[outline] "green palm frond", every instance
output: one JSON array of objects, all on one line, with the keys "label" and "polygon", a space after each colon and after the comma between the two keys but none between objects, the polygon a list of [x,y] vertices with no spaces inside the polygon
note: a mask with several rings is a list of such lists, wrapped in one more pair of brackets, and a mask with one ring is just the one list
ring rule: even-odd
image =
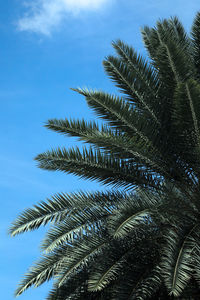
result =
[{"label": "green palm frond", "polygon": [[192,50],[193,60],[196,68],[198,79],[200,75],[200,73],[199,75],[200,65],[200,12],[198,12],[195,17],[192,28],[191,32],[192,40]]},{"label": "green palm frond", "polygon": [[176,91],[174,99],[174,103],[175,107],[174,116],[177,126],[180,131],[180,135],[184,136],[184,143],[186,138],[190,139],[186,145],[195,147],[195,144],[200,150],[200,126],[199,122],[200,114],[200,107],[199,103],[200,97],[200,85],[197,81],[193,80],[189,80],[184,84],[178,85]]},{"label": "green palm frond", "polygon": [[[155,265],[155,266],[151,268],[141,269],[136,270],[136,269],[133,264],[132,267],[132,271],[130,268],[129,271],[124,274],[126,276],[121,277],[120,281],[116,282],[116,285],[114,285],[114,290],[112,300],[118,299],[121,300],[136,300],[154,299],[153,297],[154,295],[159,289],[162,285],[161,269],[159,265]],[[133,269],[134,271],[134,276],[132,276],[133,274]]]},{"label": "green palm frond", "polygon": [[189,50],[190,41],[182,26],[178,21],[177,18],[173,18],[169,20],[158,21],[156,28],[152,29],[146,27],[142,30],[143,38],[145,44],[149,52],[152,57],[154,66],[159,71],[159,75],[162,79],[162,83],[170,85],[174,87],[175,83],[184,81],[193,76],[195,71],[190,54],[190,48]]},{"label": "green palm frond", "polygon": [[72,209],[72,202],[69,195],[68,197],[66,194],[58,194],[54,196],[53,195],[52,199],[47,199],[47,202],[42,202],[38,205],[34,205],[34,207],[27,209],[19,215],[19,216],[13,223],[8,232],[13,236],[17,235],[26,231],[34,230],[38,228],[43,225],[45,225],[50,222],[52,223],[56,223],[62,220],[67,216]]},{"label": "green palm frond", "polygon": [[110,132],[107,127],[103,126],[102,125],[101,131],[98,124],[94,121],[88,122],[83,119],[84,120],[73,120],[63,119],[65,120],[50,119],[45,125],[48,129],[71,136],[79,137],[80,140],[84,140],[88,141],[90,140],[90,136],[97,135],[102,133],[106,134]]},{"label": "green palm frond", "polygon": [[100,209],[105,212],[110,213],[114,209],[115,209],[120,201],[125,201],[126,197],[127,197],[126,193],[122,192],[106,191],[108,192],[83,192],[67,194],[65,193],[56,194],[45,202],[41,202],[39,205],[35,205],[31,208],[27,209],[19,215],[19,216],[13,223],[8,232],[13,236],[27,231],[34,230],[49,223],[54,224],[61,222],[66,219],[76,215],[76,213],[80,214],[80,211],[88,210],[89,208],[90,211]]},{"label": "green palm frond", "polygon": [[[186,31],[183,26],[183,25],[176,16],[175,17],[171,17],[168,21],[170,25],[170,33],[172,37],[173,35],[173,40],[175,40],[179,43],[181,43],[184,49],[189,51],[191,47],[191,42],[189,37]],[[169,35],[169,32],[168,33]]]},{"label": "green palm frond", "polygon": [[135,90],[135,94],[139,95],[143,95],[143,98],[137,104],[140,108],[141,103],[146,110],[150,112],[154,120],[159,126],[160,124],[159,120],[160,116],[157,111],[157,104],[156,100],[158,94],[159,84],[159,80],[156,72],[147,62],[144,58],[136,53],[132,47],[130,47],[119,40],[115,41],[117,42],[113,42],[113,46],[117,52],[121,59],[128,68],[132,79],[134,78],[134,83],[132,83]]},{"label": "green palm frond", "polygon": [[142,224],[145,224],[149,218],[152,212],[151,209],[156,209],[156,206],[159,206],[161,203],[157,197],[152,194],[148,194],[141,190],[134,195],[127,197],[126,201],[121,202],[117,208],[112,213],[108,218],[108,227],[112,235],[116,238],[120,238],[125,236],[135,229],[137,229],[138,225],[142,226]]},{"label": "green palm frond", "polygon": [[73,243],[73,240],[81,239],[84,236],[92,235],[94,232],[98,232],[99,228],[103,228],[104,220],[109,216],[109,212],[101,207],[97,207],[96,209],[86,210],[88,209],[81,210],[77,213],[75,213],[68,218],[63,221],[52,228],[48,231],[42,243],[42,249],[48,252],[53,250],[53,249],[66,242],[69,243]]},{"label": "green palm frond", "polygon": [[142,88],[140,91],[140,82],[138,82],[134,75],[134,72],[129,68],[127,66],[121,59],[112,56],[108,56],[104,62],[103,63],[105,70],[110,77],[116,84],[117,87],[126,95],[128,100],[134,103],[134,104],[139,110],[146,111],[151,119],[155,122],[155,124],[159,125],[159,121],[155,114],[155,113],[144,96],[144,91]]},{"label": "green palm frond", "polygon": [[108,255],[107,256],[106,261],[102,261],[94,267],[88,281],[88,291],[94,292],[103,290],[111,281],[115,280],[120,277],[123,273],[123,269],[125,269],[127,264],[128,257],[130,257],[130,251],[132,255],[132,249],[126,250],[123,254],[119,256],[120,255],[117,256],[115,252],[117,252],[116,248],[111,248]]},{"label": "green palm frond", "polygon": [[[150,94],[151,98],[152,102],[156,100],[155,98],[157,97],[157,92],[159,88],[159,78],[157,72],[149,65],[147,60],[145,60],[142,56],[137,54],[134,49],[120,40],[116,40],[118,41],[112,43],[113,46],[124,63],[126,63],[130,69],[134,72],[134,78],[138,78],[137,79],[141,85],[137,87],[141,89],[141,92],[144,88],[143,92],[147,92]],[[150,103],[151,106],[155,103]]]},{"label": "green palm frond", "polygon": [[[157,232],[149,230],[149,227],[148,227],[140,232],[131,233],[128,237],[122,240],[110,240],[109,245],[96,260],[96,264],[92,267],[91,272],[88,283],[88,291],[101,291],[105,290],[110,287],[112,291],[111,294],[115,294],[115,289],[118,290],[117,286],[120,285],[120,281],[128,281],[127,272],[131,273],[130,277],[132,281],[132,289],[134,285],[136,289],[138,282],[144,280],[146,275],[144,271],[147,266],[151,266],[156,258],[157,252],[152,238],[158,236]],[[150,246],[152,251],[151,255],[147,254]],[[117,292],[115,299],[121,299],[119,294]],[[143,247],[141,253],[141,246],[143,243],[145,239],[145,247]],[[145,260],[148,256],[148,262]]]},{"label": "green palm frond", "polygon": [[[108,127],[102,126],[101,130],[99,129],[97,124],[93,123],[94,122],[86,123],[84,120],[80,121],[68,121],[67,119],[63,120],[59,120],[53,119],[55,120],[49,120],[46,126],[50,129],[72,136],[76,136],[81,140],[95,145],[97,148],[101,148],[112,153],[116,155],[120,155],[120,157],[127,158],[136,156],[139,156],[139,153],[133,149],[138,147],[138,143],[136,141],[136,137],[131,139],[117,129],[113,130],[109,129]],[[140,153],[141,158],[143,156]]]},{"label": "green palm frond", "polygon": [[103,154],[100,150],[96,150],[83,148],[82,154],[78,148],[69,150],[63,149],[62,150],[58,148],[57,150],[48,151],[45,153],[39,155],[35,158],[39,163],[39,167],[43,169],[55,171],[58,170],[68,173],[71,173],[77,175],[82,178],[93,180],[97,180],[106,184],[112,184],[116,186],[124,186],[131,187],[129,186],[139,185],[144,186],[147,181],[152,187],[160,183],[154,180],[152,175],[147,173],[141,168],[141,164],[139,165],[137,164],[133,165],[125,161],[120,160],[112,155],[107,155]]},{"label": "green palm frond", "polygon": [[198,222],[197,222],[192,233],[192,236],[193,240],[191,241],[191,245],[193,250],[192,254],[192,263],[193,271],[193,276],[198,285],[199,288],[200,286],[200,241],[200,227]]},{"label": "green palm frond", "polygon": [[72,89],[85,97],[89,107],[93,109],[97,115],[108,122],[112,127],[116,128],[121,131],[126,133],[131,137],[135,136],[140,138],[147,146],[151,146],[153,144],[149,138],[143,128],[145,124],[142,122],[140,120],[138,113],[134,110],[132,105],[128,103],[122,98],[104,93],[103,92],[93,91],[77,88],[79,89]]},{"label": "green palm frond", "polygon": [[19,285],[15,293],[16,297],[17,296],[21,294],[26,290],[33,285],[37,287],[44,283],[44,282],[49,280],[53,278],[57,273],[57,269],[60,264],[65,258],[67,253],[69,254],[71,250],[69,246],[66,245],[47,255],[44,255],[35,265],[30,268]]},{"label": "green palm frond", "polygon": [[167,234],[166,239],[166,244],[163,250],[162,265],[162,272],[166,286],[170,294],[176,296],[180,296],[186,286],[188,282],[191,278],[193,270],[192,263],[193,240],[192,236],[198,226],[194,225],[188,229],[187,232],[178,228],[170,230]]},{"label": "green palm frond", "polygon": [[57,277],[57,286],[59,287],[65,284],[66,280],[77,271],[83,267],[87,266],[93,262],[95,257],[96,257],[101,254],[104,248],[106,247],[108,240],[102,234],[100,235],[94,235],[91,237],[85,237],[84,240],[78,241],[74,243],[70,253],[60,266],[59,265],[58,271],[59,275]]},{"label": "green palm frond", "polygon": [[90,143],[94,144],[97,148],[101,148],[110,153],[118,157],[125,159],[132,159],[133,161],[142,163],[150,168],[156,172],[161,173],[161,174],[166,173],[165,167],[161,167],[161,163],[158,164],[158,155],[155,161],[155,151],[151,151],[143,153],[144,144],[139,145],[136,138],[131,139],[117,131],[112,131],[105,127],[102,127],[100,132],[96,123],[90,123],[88,124],[84,121],[73,121],[69,122],[67,119],[63,120],[49,120],[46,126],[50,129],[67,134],[73,136],[78,136],[80,140],[83,140]]},{"label": "green palm frond", "polygon": [[[56,284],[50,292],[46,300],[63,300],[76,299],[80,299],[77,297],[85,296],[87,292],[88,271],[88,270],[84,268],[72,276],[70,278],[64,285],[59,288],[57,288]],[[89,299],[89,295],[87,295],[88,297]]]},{"label": "green palm frond", "polygon": [[141,32],[144,45],[151,60],[152,60],[153,63],[156,56],[156,51],[158,48],[160,44],[158,37],[157,31],[156,28],[151,28],[147,26],[145,26],[141,28]]}]

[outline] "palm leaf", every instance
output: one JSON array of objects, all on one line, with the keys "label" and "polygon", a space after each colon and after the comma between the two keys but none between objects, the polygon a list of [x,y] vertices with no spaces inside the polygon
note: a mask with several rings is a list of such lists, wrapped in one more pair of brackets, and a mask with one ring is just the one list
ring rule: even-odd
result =
[{"label": "palm leaf", "polygon": [[88,283],[88,291],[94,292],[103,290],[110,282],[115,280],[123,274],[123,269],[127,268],[126,267],[127,261],[128,256],[130,256],[130,252],[132,252],[132,248],[128,250],[119,257],[116,257],[116,254],[114,254],[114,250],[116,253],[116,251],[115,247],[114,249],[111,248],[105,262],[101,262],[97,264],[96,268],[94,267],[89,278]]},{"label": "palm leaf", "polygon": [[86,295],[87,290],[88,270],[84,267],[83,270],[81,270],[72,276],[70,278],[65,284],[59,288],[55,285],[51,291],[50,292],[46,300],[61,300],[76,299],[80,299],[77,297],[84,296],[85,293]]},{"label": "palm leaf", "polygon": [[77,240],[74,244],[69,256],[67,258],[62,264],[60,264],[58,271],[59,275],[57,278],[57,286],[59,287],[65,284],[66,280],[72,275],[76,272],[83,267],[88,266],[94,259],[94,258],[98,256],[106,246],[107,242],[105,236],[101,235],[94,235],[91,237],[85,237],[84,240],[78,241]]},{"label": "palm leaf", "polygon": [[36,287],[40,286],[42,284],[46,281],[47,281],[51,279],[56,275],[58,266],[65,258],[67,253],[69,253],[69,249],[70,247],[65,245],[61,248],[50,254],[43,256],[34,266],[30,268],[19,285],[15,293],[16,297],[17,296],[21,294],[26,290],[33,285]]},{"label": "palm leaf", "polygon": [[35,158],[39,163],[39,167],[43,169],[50,170],[59,170],[67,173],[71,173],[77,175],[82,178],[93,180],[97,180],[106,184],[113,184],[116,186],[125,186],[144,185],[148,182],[153,186],[158,183],[154,180],[152,176],[144,171],[138,164],[133,165],[122,161],[112,155],[104,155],[101,151],[97,150],[83,148],[82,154],[78,148],[68,150],[64,149],[62,150],[58,148],[57,150],[48,151],[45,153],[39,155]]},{"label": "palm leaf", "polygon": [[138,90],[136,85],[138,84],[135,78],[134,74],[127,66],[127,64],[123,63],[123,61],[115,57],[109,55],[103,63],[105,69],[107,73],[116,84],[117,87],[119,87],[121,91],[127,95],[129,95],[127,99],[135,104],[139,109],[143,109],[148,112],[149,115],[155,123],[159,124],[159,121],[156,116],[154,112],[144,97],[144,92],[142,92]]},{"label": "palm leaf", "polygon": [[133,48],[125,44],[120,40],[116,40],[118,41],[112,43],[113,46],[122,60],[127,66],[130,71],[131,71],[131,75],[134,79],[134,88],[138,94],[145,95],[145,100],[148,104],[150,108],[146,107],[147,111],[151,109],[151,114],[156,115],[153,117],[159,125],[160,124],[159,120],[160,116],[158,113],[157,108],[158,108],[156,99],[158,94],[159,84],[159,80],[157,74],[154,69],[150,66],[144,58],[136,53]]},{"label": "palm leaf", "polygon": [[156,209],[156,206],[159,206],[161,202],[157,197],[152,194],[154,193],[148,194],[141,190],[135,194],[127,197],[126,201],[121,202],[117,208],[112,213],[108,218],[108,227],[112,235],[116,238],[120,238],[125,236],[138,227],[138,225],[142,226],[147,220],[151,214],[151,209]]},{"label": "palm leaf", "polygon": [[103,229],[103,224],[105,219],[110,214],[107,210],[102,207],[98,207],[89,210],[85,208],[84,210],[80,210],[79,212],[72,215],[64,220],[56,226],[53,226],[47,233],[42,243],[42,249],[48,252],[53,250],[61,244],[65,243],[65,242],[69,243],[73,243],[73,239],[80,239],[84,236],[92,235],[94,232],[98,232],[99,228]]},{"label": "palm leaf", "polygon": [[41,226],[49,223],[56,224],[64,220],[69,217],[74,216],[81,211],[88,209],[92,210],[94,207],[95,211],[98,208],[108,213],[112,211],[117,206],[120,201],[124,201],[127,197],[126,193],[122,192],[106,191],[108,192],[97,192],[91,193],[83,192],[67,194],[65,193],[56,194],[50,199],[45,202],[41,202],[39,205],[35,205],[31,208],[27,209],[19,215],[19,216],[13,223],[8,232],[13,236],[28,231],[35,230]]},{"label": "palm leaf", "polygon": [[167,234],[166,239],[167,242],[165,248],[164,246],[162,261],[162,272],[166,286],[170,294],[176,296],[180,296],[182,292],[186,286],[192,275],[193,270],[192,265],[192,250],[193,252],[192,242],[193,240],[192,235],[196,228],[196,225],[193,225],[186,234],[183,230],[178,232],[175,232],[179,229],[174,230],[170,230]]},{"label": "palm leaf", "polygon": [[144,146],[139,144],[135,137],[131,139],[117,131],[111,131],[104,127],[99,132],[98,125],[91,123],[87,124],[84,120],[82,121],[74,121],[69,122],[67,119],[63,120],[55,120],[49,120],[46,126],[51,129],[60,132],[73,136],[78,136],[80,140],[84,140],[85,141],[93,144],[99,148],[103,149],[109,153],[121,158],[125,159],[129,158],[137,162],[143,163],[144,165],[149,167],[156,172],[163,174],[166,172],[165,168],[161,167],[161,163],[157,163],[158,159],[158,155],[154,160],[155,152],[153,152],[152,155],[150,150],[147,154],[146,148],[144,154],[142,153]]},{"label": "palm leaf", "polygon": [[197,76],[199,79],[200,61],[200,12],[198,12],[195,17],[192,28],[191,32],[192,40],[192,44],[193,50],[191,54],[192,54],[194,63],[196,68]]},{"label": "palm leaf", "polygon": [[78,89],[72,89],[75,91],[86,97],[86,100],[90,108],[91,108],[96,112],[98,116],[109,122],[110,125],[117,129],[126,133],[132,137],[135,135],[141,139],[147,146],[151,146],[152,144],[145,132],[143,128],[145,123],[141,123],[138,115],[133,108],[133,106],[127,103],[124,99],[101,92],[95,91],[91,91],[84,89]]},{"label": "palm leaf", "polygon": [[[119,282],[116,282],[116,286],[115,284],[114,289],[112,300],[118,299],[121,300],[140,300],[151,299],[158,290],[161,287],[162,283],[161,273],[161,269],[159,265],[155,265],[155,266],[151,268],[147,268],[146,270],[140,269],[136,270],[134,265],[133,265],[131,270],[125,273],[125,279],[123,276]],[[133,269],[134,271],[134,277],[133,274]]]}]

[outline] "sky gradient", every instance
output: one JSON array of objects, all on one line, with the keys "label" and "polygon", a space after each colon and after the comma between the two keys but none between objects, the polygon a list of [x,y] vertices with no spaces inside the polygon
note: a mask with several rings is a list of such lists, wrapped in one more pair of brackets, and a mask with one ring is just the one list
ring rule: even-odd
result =
[{"label": "sky gradient", "polygon": [[[93,113],[87,108],[84,98],[70,90],[70,87],[84,87],[100,89],[112,92],[117,92],[106,76],[102,67],[102,61],[105,56],[114,53],[110,42],[119,38],[131,45],[141,53],[145,54],[140,35],[140,28],[144,25],[154,26],[156,20],[177,15],[189,31],[194,15],[200,8],[199,1],[171,0],[82,0],[50,0],[26,1],[14,0],[12,1],[1,1],[0,18],[0,95],[1,113],[0,124],[1,128],[0,171],[1,214],[0,219],[0,274],[1,298],[7,300],[12,300],[15,288],[21,277],[32,263],[40,257],[39,245],[46,229],[25,234],[11,239],[7,233],[10,224],[21,211],[58,192],[69,192],[81,190],[95,190],[101,188],[98,183],[81,180],[74,176],[62,174],[58,172],[49,172],[38,169],[33,159],[37,154],[58,146],[70,147],[76,144],[76,139],[64,137],[48,130],[43,127],[45,121],[52,118],[76,118],[95,119]],[[18,298],[22,300],[44,300],[51,285],[47,284],[37,289],[32,288]]]}]

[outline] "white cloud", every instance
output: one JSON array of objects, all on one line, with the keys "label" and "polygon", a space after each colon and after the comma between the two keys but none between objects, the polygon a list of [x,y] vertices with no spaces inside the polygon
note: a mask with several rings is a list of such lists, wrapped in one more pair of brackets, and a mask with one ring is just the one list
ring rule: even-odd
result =
[{"label": "white cloud", "polygon": [[81,13],[85,11],[96,11],[112,0],[32,0],[31,3],[25,3],[27,10],[26,15],[21,18],[18,22],[18,29],[22,31],[31,31],[44,34],[49,36],[52,30],[52,29],[56,27],[61,24],[61,23],[67,16],[71,15],[77,17]]}]

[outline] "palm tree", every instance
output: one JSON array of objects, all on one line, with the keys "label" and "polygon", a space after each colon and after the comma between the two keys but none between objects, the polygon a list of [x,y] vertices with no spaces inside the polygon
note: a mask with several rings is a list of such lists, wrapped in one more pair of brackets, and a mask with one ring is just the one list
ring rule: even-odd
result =
[{"label": "palm tree", "polygon": [[149,56],[149,60],[136,53],[133,48],[118,40],[112,44],[118,55],[107,57],[103,63],[106,72],[121,92],[121,96],[110,95],[101,91],[81,89],[73,89],[84,96],[88,105],[105,122],[101,126],[96,122],[88,122],[84,120],[49,120],[45,127],[68,136],[74,136],[88,144],[81,150],[77,148],[68,149],[60,148],[36,156],[40,168],[47,170],[56,170],[77,175],[82,178],[98,181],[106,185],[111,185],[113,189],[103,192],[89,193],[83,192],[71,194],[61,193],[23,212],[12,225],[10,232],[12,236],[37,228],[48,223],[52,225],[42,243],[43,255],[36,265],[28,271],[16,292],[17,296],[33,285],[38,286],[49,279],[54,278],[54,287],[48,296],[47,300],[88,299],[168,299],[175,296],[184,299],[196,299],[200,277],[200,200],[199,178],[200,174],[200,12],[195,17],[190,37],[185,31],[182,25],[176,17],[168,20],[158,21],[155,28],[143,27],[142,32],[143,40]]}]

